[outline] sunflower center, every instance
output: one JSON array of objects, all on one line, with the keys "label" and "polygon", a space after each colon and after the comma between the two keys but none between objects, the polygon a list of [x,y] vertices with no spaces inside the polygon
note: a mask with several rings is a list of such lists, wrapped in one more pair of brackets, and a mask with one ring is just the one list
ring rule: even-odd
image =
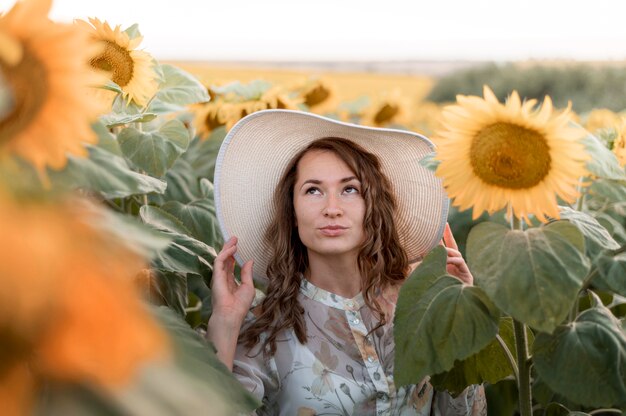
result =
[{"label": "sunflower center", "polygon": [[511,123],[497,122],[484,128],[477,133],[470,148],[470,161],[475,174],[485,182],[496,186],[513,189],[527,189],[539,184],[550,172],[551,160],[545,137],[537,131]]},{"label": "sunflower center", "polygon": [[3,110],[0,114],[0,145],[10,140],[31,123],[32,119],[38,115],[45,102],[48,92],[48,79],[45,67],[28,49],[24,47],[22,60],[14,66],[8,65],[0,59],[0,72],[9,92]]},{"label": "sunflower center", "polygon": [[397,114],[399,110],[397,106],[391,105],[386,102],[379,110],[375,115],[374,120],[375,124],[382,124],[390,120]]},{"label": "sunflower center", "polygon": [[124,87],[129,84],[133,76],[134,63],[129,51],[113,42],[109,41],[105,41],[105,47],[104,52],[90,61],[92,67],[112,73],[112,81],[121,87]]},{"label": "sunflower center", "polygon": [[305,104],[310,107],[317,105],[325,101],[330,95],[330,91],[320,85],[318,85],[305,95],[304,100]]}]

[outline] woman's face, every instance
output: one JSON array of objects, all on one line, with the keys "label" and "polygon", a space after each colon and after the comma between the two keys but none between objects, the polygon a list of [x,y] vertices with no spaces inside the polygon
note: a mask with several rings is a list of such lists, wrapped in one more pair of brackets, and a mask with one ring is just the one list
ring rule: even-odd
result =
[{"label": "woman's face", "polygon": [[361,184],[349,167],[334,152],[314,150],[306,153],[301,159],[297,167],[296,182],[294,186],[294,207],[299,237],[311,256],[357,256],[359,247],[365,238],[363,223],[365,208]]}]

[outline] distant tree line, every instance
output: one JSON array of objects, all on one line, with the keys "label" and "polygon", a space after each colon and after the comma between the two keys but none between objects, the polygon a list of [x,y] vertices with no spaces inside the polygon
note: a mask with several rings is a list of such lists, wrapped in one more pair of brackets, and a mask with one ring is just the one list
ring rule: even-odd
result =
[{"label": "distant tree line", "polygon": [[556,107],[565,107],[570,100],[576,113],[584,113],[595,108],[607,108],[617,112],[626,109],[626,67],[595,66],[579,64],[568,66],[534,66],[524,67],[517,64],[489,64],[482,66],[456,72],[440,79],[428,96],[428,100],[441,103],[454,101],[457,94],[482,96],[482,88],[484,84],[490,86],[499,99],[503,100],[513,90],[517,90],[522,98],[543,100],[545,95],[549,95],[553,100]]}]

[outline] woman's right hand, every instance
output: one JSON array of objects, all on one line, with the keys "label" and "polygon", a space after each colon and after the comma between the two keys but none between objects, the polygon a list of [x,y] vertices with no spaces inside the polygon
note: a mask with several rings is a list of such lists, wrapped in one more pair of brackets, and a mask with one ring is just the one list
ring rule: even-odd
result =
[{"label": "woman's right hand", "polygon": [[214,261],[213,277],[211,282],[212,298],[212,318],[216,318],[225,323],[232,323],[235,325],[240,325],[251,306],[255,296],[255,289],[253,284],[252,273],[253,259],[246,262],[241,269],[241,282],[239,285],[234,276],[235,262],[234,255],[237,250],[237,237],[231,237],[224,245]]}]

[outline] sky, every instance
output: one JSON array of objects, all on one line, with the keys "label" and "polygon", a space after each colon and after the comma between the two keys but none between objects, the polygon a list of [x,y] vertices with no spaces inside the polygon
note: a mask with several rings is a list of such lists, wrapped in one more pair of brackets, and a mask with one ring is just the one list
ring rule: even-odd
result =
[{"label": "sky", "polygon": [[[501,61],[531,59],[599,60],[626,60],[626,1],[616,0],[473,0],[432,0],[428,1],[384,0],[219,0],[55,0],[51,14],[52,19],[68,22],[75,18],[97,17],[125,27],[137,22],[144,37],[141,47],[161,60],[241,61],[294,61],[487,60]],[[0,10],[5,10],[13,4],[13,0],[0,0]]]}]

